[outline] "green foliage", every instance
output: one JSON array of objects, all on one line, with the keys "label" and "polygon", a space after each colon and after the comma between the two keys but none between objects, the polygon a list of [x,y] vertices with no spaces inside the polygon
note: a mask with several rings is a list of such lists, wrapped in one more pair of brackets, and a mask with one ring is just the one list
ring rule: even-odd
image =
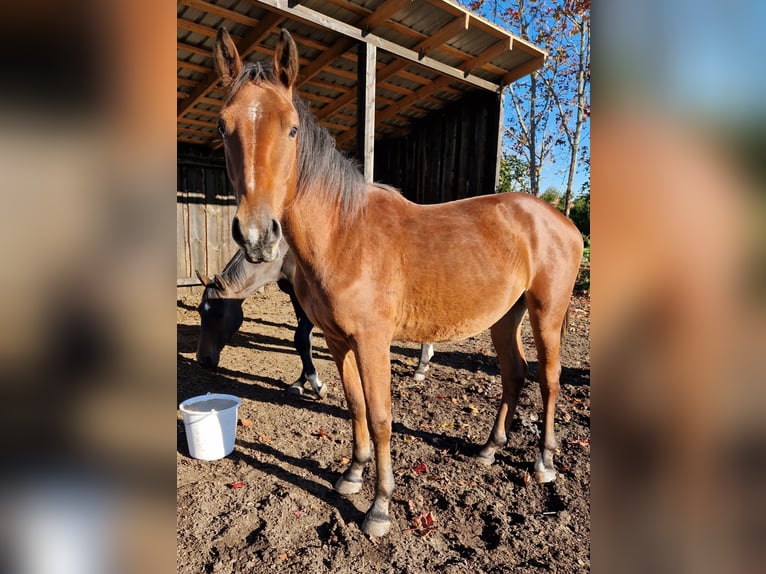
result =
[{"label": "green foliage", "polygon": [[589,237],[590,233],[590,192],[575,199],[570,210],[569,216],[583,235]]},{"label": "green foliage", "polygon": [[563,206],[559,204],[561,204],[561,195],[559,191],[554,187],[549,187],[539,196],[542,200],[556,207],[563,212]]},{"label": "green foliage", "polygon": [[504,153],[501,159],[500,164],[498,187],[498,192],[523,192],[528,193],[529,189],[528,166],[526,162],[518,158],[517,156]]},{"label": "green foliage", "polygon": [[590,238],[587,234],[584,238],[584,246],[583,255],[575,286],[575,290],[584,292],[585,291],[590,291]]}]

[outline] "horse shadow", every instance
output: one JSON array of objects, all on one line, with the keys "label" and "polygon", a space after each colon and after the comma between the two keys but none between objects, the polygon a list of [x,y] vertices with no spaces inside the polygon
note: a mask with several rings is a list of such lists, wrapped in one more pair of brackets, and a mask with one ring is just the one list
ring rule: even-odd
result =
[{"label": "horse shadow", "polygon": [[196,352],[200,329],[199,325],[187,325],[178,323],[177,326],[177,351],[180,353],[191,353]]},{"label": "horse shadow", "polygon": [[[494,354],[475,353],[452,350],[442,352],[436,344],[435,353],[429,364],[433,367],[441,366],[461,372],[474,374],[480,372],[490,376],[499,377],[500,373],[498,358]],[[561,366],[560,383],[576,386],[590,386],[590,369],[586,368]],[[408,348],[394,345],[390,348],[392,352],[392,362],[396,360],[398,355],[402,358],[419,358],[419,349]],[[535,360],[528,360],[529,373],[527,379],[537,382],[539,363]]]},{"label": "horse shadow", "polygon": [[184,310],[193,311],[197,312],[197,306],[191,305],[190,305],[183,300],[181,299],[177,299],[177,308],[186,309]]},{"label": "horse shadow", "polygon": [[[351,420],[348,411],[340,405],[326,401],[320,402],[297,397],[287,392],[289,383],[271,377],[222,368],[211,370],[204,369],[194,360],[179,354],[177,358],[177,370],[178,374],[177,399],[179,403],[187,398],[208,392],[226,393],[267,405],[282,405],[288,403],[342,420]],[[236,460],[240,460],[276,478],[290,483],[308,494],[331,503],[347,523],[363,521],[364,513],[349,500],[335,492],[331,486],[340,474],[322,467],[315,461],[292,456],[264,443],[236,440],[239,446],[301,469],[318,479],[305,478],[276,463],[265,462],[250,454],[237,450],[229,456]],[[400,421],[393,421],[392,432],[397,435],[416,438],[469,464],[483,445],[462,438],[410,427]],[[524,473],[531,470],[522,450],[509,445],[496,454],[497,461],[509,469],[509,478],[522,486]],[[461,365],[457,368],[465,369],[467,364],[484,368],[492,357],[477,353],[448,352],[446,361],[438,360],[438,364]],[[589,385],[589,369],[563,367],[561,378],[562,384]],[[178,451],[185,456],[189,455],[182,421],[178,421]],[[413,356],[418,350],[392,347],[392,351]],[[538,362],[530,361],[530,379],[534,379]],[[179,331],[189,332],[192,327],[179,325]],[[498,374],[496,365],[488,374]]]},{"label": "horse shadow", "polygon": [[[277,460],[273,463],[261,460],[240,450],[236,449],[229,457],[236,461],[243,461],[252,467],[272,476],[277,479],[291,484],[319,500],[330,504],[337,509],[343,519],[347,523],[361,523],[365,515],[364,511],[355,506],[352,500],[339,494],[333,487],[334,482],[341,475],[337,472],[323,468],[314,460],[291,456],[269,445],[263,443],[241,440],[237,440],[236,444],[250,451],[254,451]],[[287,469],[285,465],[290,465],[301,469],[311,476],[317,477],[317,480],[304,477]]]},{"label": "horse shadow", "polygon": [[[245,333],[239,330],[232,337],[226,347],[249,349],[260,351],[298,355],[293,340],[255,333]],[[200,325],[188,325],[178,323],[177,328],[177,351],[181,353],[191,353],[196,352],[200,331]],[[314,345],[312,351],[312,358],[317,359],[333,360],[331,356]],[[294,331],[296,327],[284,326]]]},{"label": "horse shadow", "polygon": [[[260,351],[290,354],[298,356],[295,345],[293,340],[256,333],[246,333],[238,330],[233,336],[227,346],[235,348],[250,349]],[[312,358],[318,359],[333,360],[329,354],[317,348],[316,343],[312,344]],[[295,332],[295,327],[288,327],[291,331]]]},{"label": "horse shadow", "polygon": [[269,321],[259,317],[247,317],[247,316],[243,318],[243,322],[244,321],[261,325],[269,327],[280,328],[291,330],[296,330],[297,325],[293,323],[292,324],[283,322],[280,323],[278,322]]},{"label": "horse shadow", "polygon": [[204,369],[197,361],[177,354],[177,371],[178,375],[177,390],[179,402],[186,398],[209,392],[232,394],[241,398],[264,404],[282,405],[292,403],[315,412],[343,419],[350,419],[346,409],[326,401],[317,401],[300,397],[290,394],[288,390],[291,383],[276,378],[219,367],[215,369]]}]

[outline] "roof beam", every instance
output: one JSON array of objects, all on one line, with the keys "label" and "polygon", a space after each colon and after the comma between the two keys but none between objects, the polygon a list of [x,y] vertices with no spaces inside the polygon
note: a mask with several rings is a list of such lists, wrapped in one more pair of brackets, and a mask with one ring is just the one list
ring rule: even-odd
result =
[{"label": "roof beam", "polygon": [[204,66],[190,62],[182,60],[177,60],[177,67],[179,67],[197,72],[203,74],[208,72],[208,68]]},{"label": "roof beam", "polygon": [[[331,47],[327,49],[308,66],[301,68],[298,85],[301,86],[312,78],[318,73],[328,64],[353,48],[355,42],[350,38],[342,38]],[[385,21],[396,13],[411,0],[390,0],[383,3],[379,8],[364,18],[360,23],[367,30]],[[321,16],[327,18],[319,13],[310,11]],[[331,27],[329,28],[338,31]]]},{"label": "roof beam", "polygon": [[180,132],[201,137],[205,137],[210,138],[216,134],[213,132],[209,132],[197,130],[192,129],[181,126],[177,127],[177,131]]},{"label": "roof beam", "polygon": [[[256,24],[248,35],[237,43],[237,49],[242,59],[254,51],[256,46],[270,31],[275,26],[285,18],[275,13],[267,13],[261,21]],[[211,71],[208,75],[190,95],[188,98],[182,101],[177,110],[177,117],[180,118],[189,110],[193,108],[202,97],[216,85],[218,81],[218,77],[216,71]]]},{"label": "roof beam", "polygon": [[299,78],[298,85],[300,86],[313,78],[317,74],[327,65],[339,57],[353,46],[353,41],[343,38],[325,51],[319,56],[309,65],[299,70]]},{"label": "roof beam", "polygon": [[520,78],[535,71],[543,66],[545,62],[545,56],[534,58],[522,65],[515,68],[503,77],[502,80],[503,85],[507,85]]},{"label": "roof beam", "polygon": [[492,60],[504,53],[509,52],[513,49],[513,38],[509,37],[501,40],[482,52],[481,54],[462,65],[460,67],[466,74],[471,73],[476,69],[480,68]]},{"label": "roof beam", "polygon": [[376,10],[362,21],[367,31],[387,20],[411,1],[412,0],[387,0]]},{"label": "roof beam", "polygon": [[212,121],[208,121],[200,120],[192,118],[183,118],[181,121],[182,123],[192,125],[196,125],[213,129],[217,128],[216,127],[216,123]]},{"label": "roof beam", "polygon": [[251,27],[257,25],[258,20],[241,13],[201,0],[178,0],[178,4],[186,6],[205,12]]},{"label": "roof beam", "polygon": [[427,56],[422,56],[416,51],[400,46],[396,43],[360,29],[299,4],[293,5],[291,0],[258,0],[258,3],[265,6],[269,9],[315,26],[320,26],[334,31],[354,40],[369,43],[379,48],[411,62],[415,63],[489,91],[499,92],[502,86],[470,74],[466,75],[464,71],[434,59]]},{"label": "roof beam", "polygon": [[[408,107],[418,101],[427,97],[453,81],[452,77],[446,76],[442,76],[436,80],[419,88],[410,95],[398,101],[396,106],[390,106],[381,111],[376,114],[376,122],[378,125],[397,114],[404,108]],[[345,133],[337,139],[337,143],[341,144],[350,139],[356,137],[356,128]]]},{"label": "roof beam", "polygon": [[[437,30],[431,38],[426,38],[414,47],[414,50],[422,56],[437,46],[466,31],[470,23],[468,14],[463,18],[459,17]],[[411,62],[405,59],[394,59],[393,61],[377,72],[376,84],[381,84],[385,82],[391,77],[405,69]],[[351,91],[317,112],[317,117],[321,119],[326,118],[352,101],[356,94]],[[424,84],[430,83],[426,78],[421,78]],[[432,42],[432,38],[437,38],[437,43]],[[381,122],[376,121],[377,126]]]},{"label": "roof beam", "polygon": [[422,55],[439,46],[445,43],[449,40],[468,30],[470,23],[470,17],[468,13],[457,17],[449,23],[435,31],[430,37],[427,37],[418,44],[415,49]]}]

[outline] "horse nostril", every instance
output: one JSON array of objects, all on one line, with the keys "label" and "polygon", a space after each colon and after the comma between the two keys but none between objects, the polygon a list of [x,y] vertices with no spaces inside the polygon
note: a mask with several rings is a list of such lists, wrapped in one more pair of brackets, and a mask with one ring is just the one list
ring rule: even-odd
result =
[{"label": "horse nostril", "polygon": [[272,241],[276,241],[280,239],[282,234],[281,230],[281,226],[278,220],[272,218],[271,222],[270,233],[270,238]]},{"label": "horse nostril", "polygon": [[241,230],[238,218],[235,216],[232,221],[232,225],[231,230],[233,240],[239,245],[244,245],[244,237]]}]

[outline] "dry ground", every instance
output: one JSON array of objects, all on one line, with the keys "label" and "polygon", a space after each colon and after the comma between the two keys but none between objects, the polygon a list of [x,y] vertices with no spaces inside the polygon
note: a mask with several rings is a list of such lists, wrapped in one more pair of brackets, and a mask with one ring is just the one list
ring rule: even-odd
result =
[{"label": "dry ground", "polygon": [[[396,483],[390,536],[371,540],[358,528],[373,496],[372,468],[360,493],[344,499],[331,488],[351,454],[351,429],[338,376],[320,332],[314,336],[316,364],[322,379],[330,385],[330,394],[322,403],[290,396],[285,390],[300,372],[300,362],[291,345],[295,320],[287,297],[272,285],[245,302],[245,323],[223,354],[216,372],[202,370],[194,359],[199,321],[195,308],[200,297],[189,296],[177,301],[178,340],[177,401],[208,392],[230,393],[243,398],[238,417],[251,421],[253,426],[238,426],[235,452],[220,461],[204,462],[189,458],[181,417],[178,413],[177,494],[177,571],[183,573],[281,572],[351,574],[371,572],[413,573],[524,572],[587,572],[590,568],[590,414],[589,297],[574,295],[569,332],[562,353],[563,369],[557,415],[557,434],[561,453],[555,458],[560,477],[552,484],[540,485],[524,480],[536,457],[541,415],[540,391],[534,377],[537,366],[531,334],[525,319],[524,341],[532,373],[521,398],[509,442],[490,469],[476,464],[470,456],[475,446],[487,440],[501,391],[498,367],[488,332],[461,342],[438,345],[426,382],[418,383],[410,379],[420,350],[417,345],[395,343],[392,349],[393,436],[392,453]],[[435,528],[424,530],[422,516],[430,513]]]}]

